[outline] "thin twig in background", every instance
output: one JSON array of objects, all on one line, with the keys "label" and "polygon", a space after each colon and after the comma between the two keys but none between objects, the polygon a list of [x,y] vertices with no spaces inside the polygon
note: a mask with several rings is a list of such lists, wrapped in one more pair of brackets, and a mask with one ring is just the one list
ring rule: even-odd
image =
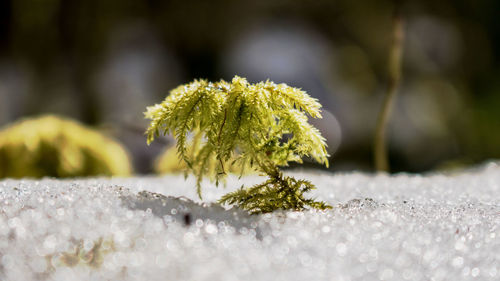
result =
[{"label": "thin twig in background", "polygon": [[388,89],[379,115],[377,121],[376,129],[375,133],[374,150],[375,167],[377,171],[389,171],[389,165],[387,153],[386,134],[386,129],[391,113],[401,76],[401,66],[404,36],[403,21],[399,12],[395,12],[392,38],[392,42],[390,50],[388,64],[389,78]]}]

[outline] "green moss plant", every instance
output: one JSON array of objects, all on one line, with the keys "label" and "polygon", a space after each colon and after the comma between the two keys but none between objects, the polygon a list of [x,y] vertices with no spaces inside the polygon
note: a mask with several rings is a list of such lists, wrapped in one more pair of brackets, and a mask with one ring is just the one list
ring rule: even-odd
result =
[{"label": "green moss plant", "polygon": [[173,90],[162,103],[147,108],[145,115],[152,122],[147,130],[148,144],[161,134],[171,134],[175,137],[178,154],[197,178],[197,192],[201,199],[201,181],[206,175],[218,184],[226,177],[226,172],[236,166],[242,173],[247,169],[254,169],[269,178],[266,182],[246,189],[243,187],[222,197],[219,202],[223,204],[235,204],[251,213],[271,212],[278,209],[291,210],[302,210],[308,207],[320,209],[332,208],[325,203],[305,198],[303,194],[315,188],[313,184],[304,180],[297,180],[282,173],[280,167],[287,166],[289,162],[301,163],[303,157],[309,157],[322,164],[328,165],[328,157],[325,140],[317,129],[308,123],[307,115],[316,118],[321,118],[320,110],[321,106],[318,101],[299,89],[269,81],[252,84],[243,78],[235,76],[230,83],[222,80],[215,83],[199,80],[180,86]]},{"label": "green moss plant", "polygon": [[38,117],[25,119],[8,126],[0,131],[0,178],[8,177],[13,178],[31,177],[35,178],[46,177],[57,177],[61,178],[70,177],[99,176],[130,176],[132,169],[128,154],[120,144],[98,132],[77,122],[52,115],[45,115]]}]

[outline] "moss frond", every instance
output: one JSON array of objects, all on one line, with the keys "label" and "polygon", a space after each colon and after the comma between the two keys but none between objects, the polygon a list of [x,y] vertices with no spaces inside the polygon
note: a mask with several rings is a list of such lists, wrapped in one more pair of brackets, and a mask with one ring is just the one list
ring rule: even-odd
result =
[{"label": "moss frond", "polygon": [[[269,175],[270,171],[279,166],[286,166],[290,162],[301,162],[303,157],[310,157],[320,163],[328,166],[328,158],[325,141],[318,130],[308,123],[308,115],[314,118],[321,118],[320,110],[321,106],[318,101],[299,89],[282,84],[276,84],[269,81],[251,84],[244,78],[235,76],[230,83],[223,81],[212,83],[205,80],[197,80],[172,90],[169,96],[161,103],[148,108],[144,116],[152,121],[146,133],[149,143],[161,133],[165,134],[170,133],[176,138],[178,154],[198,179],[198,188],[203,177],[207,176],[217,182],[225,177],[228,170],[235,166],[244,171],[247,167]],[[197,132],[200,141],[195,144],[187,140],[189,132]],[[281,183],[275,181],[274,188]],[[264,190],[253,189],[253,191],[264,192]],[[209,167],[215,162],[215,169]],[[192,149],[193,144],[197,149]]]}]

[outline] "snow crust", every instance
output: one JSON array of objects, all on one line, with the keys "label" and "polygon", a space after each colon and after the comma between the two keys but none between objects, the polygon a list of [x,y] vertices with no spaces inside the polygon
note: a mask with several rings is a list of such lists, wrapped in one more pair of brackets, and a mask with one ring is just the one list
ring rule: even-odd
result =
[{"label": "snow crust", "polygon": [[[241,210],[223,208],[215,204],[204,203],[195,196],[194,179],[177,176],[105,179],[101,178],[69,180],[0,180],[0,280],[304,280],[500,280],[500,166],[492,163],[479,168],[452,175],[372,175],[359,173],[333,174],[318,172],[292,171],[294,177],[310,179],[318,187],[310,195],[335,206],[329,211],[281,212],[251,217]],[[223,194],[244,184],[248,186],[264,180],[256,176],[241,178],[229,177],[226,189],[213,187],[209,182],[204,184],[204,202],[213,202]]]}]

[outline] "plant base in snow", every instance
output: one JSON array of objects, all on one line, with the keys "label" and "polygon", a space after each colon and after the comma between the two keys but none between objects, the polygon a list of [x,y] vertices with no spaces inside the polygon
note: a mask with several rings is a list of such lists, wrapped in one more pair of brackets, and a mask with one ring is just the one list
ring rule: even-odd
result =
[{"label": "plant base in snow", "polygon": [[293,210],[300,211],[308,208],[314,208],[322,210],[333,208],[324,202],[305,198],[303,194],[315,188],[311,182],[304,180],[297,180],[291,177],[285,176],[275,167],[272,172],[268,174],[269,178],[266,182],[259,184],[249,188],[243,188],[225,195],[219,200],[219,204],[234,204],[252,214],[268,213],[277,210]]}]

